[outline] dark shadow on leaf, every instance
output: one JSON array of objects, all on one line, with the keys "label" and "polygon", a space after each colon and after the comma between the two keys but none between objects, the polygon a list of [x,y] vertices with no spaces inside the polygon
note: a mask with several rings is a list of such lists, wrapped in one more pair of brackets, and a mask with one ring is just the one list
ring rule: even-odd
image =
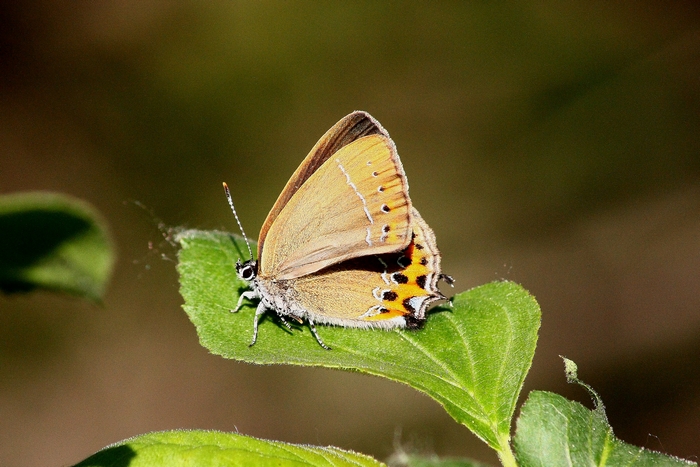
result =
[{"label": "dark shadow on leaf", "polygon": [[[236,239],[233,235],[229,234],[229,239],[233,247],[242,261],[242,262],[247,260],[245,259],[249,256],[246,248],[246,250],[242,250],[238,243],[237,244]],[[249,258],[247,259],[251,259],[253,258]]]},{"label": "dark shadow on leaf", "polygon": [[128,467],[136,456],[136,452],[129,445],[122,445],[104,449],[89,457],[73,467]]},{"label": "dark shadow on leaf", "polygon": [[441,304],[429,309],[426,314],[429,316],[435,314],[446,312],[451,313],[455,312],[454,311],[453,307],[448,304],[450,303],[444,303],[446,304]]},{"label": "dark shadow on leaf", "polygon": [[30,267],[48,257],[66,242],[70,240],[81,236],[91,228],[91,224],[86,220],[68,213],[37,209],[20,212],[16,212],[0,215],[0,287],[7,292],[24,291],[33,290],[34,284],[24,280],[19,273],[24,269]]},{"label": "dark shadow on leaf", "polygon": [[293,334],[295,330],[296,331],[301,331],[306,325],[305,321],[299,322],[294,319],[289,317],[284,317],[285,321],[289,324],[292,330],[288,329],[284,324],[281,317],[277,313],[272,310],[268,310],[261,319],[261,322],[268,319],[272,320],[276,326],[289,334]]}]

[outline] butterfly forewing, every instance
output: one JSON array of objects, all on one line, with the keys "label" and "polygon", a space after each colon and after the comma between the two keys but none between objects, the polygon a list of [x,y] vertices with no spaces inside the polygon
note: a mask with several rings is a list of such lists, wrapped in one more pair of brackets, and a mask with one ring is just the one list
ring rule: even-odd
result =
[{"label": "butterfly forewing", "polygon": [[276,242],[266,242],[260,254],[260,276],[290,279],[310,274],[330,265],[353,258],[396,251],[405,248],[411,241],[412,211],[406,179],[392,141],[387,136],[371,135],[360,138],[341,148],[329,158],[299,187],[273,221],[266,234]]},{"label": "butterfly forewing", "polygon": [[339,121],[322,136],[292,176],[269,213],[259,235],[258,244],[258,257],[261,257],[261,252],[265,243],[270,227],[289,200],[296,192],[317,169],[341,148],[365,136],[377,134],[389,137],[385,129],[371,116],[367,113],[362,111],[355,111]]}]

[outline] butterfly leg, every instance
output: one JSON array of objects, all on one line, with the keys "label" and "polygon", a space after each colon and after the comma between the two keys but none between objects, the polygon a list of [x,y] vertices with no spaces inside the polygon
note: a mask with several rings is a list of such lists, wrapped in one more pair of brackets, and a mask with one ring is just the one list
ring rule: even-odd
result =
[{"label": "butterfly leg", "polygon": [[258,325],[260,317],[264,314],[267,308],[262,300],[258,305],[255,315],[254,320],[254,331],[252,341],[249,345],[250,348],[256,343],[258,332]]},{"label": "butterfly leg", "polygon": [[289,331],[293,332],[293,330],[291,326],[284,317],[284,316],[278,313],[278,316],[280,320],[283,324]]},{"label": "butterfly leg", "polygon": [[231,312],[237,312],[241,308],[243,300],[246,299],[253,300],[251,299],[259,298],[259,295],[254,291],[246,291],[241,294],[238,301],[237,305],[235,309],[231,310]]},{"label": "butterfly leg", "polygon": [[315,337],[317,341],[321,346],[323,348],[327,350],[331,350],[331,348],[326,345],[322,340],[318,334],[314,323],[311,319],[307,317],[309,324],[311,330]]}]

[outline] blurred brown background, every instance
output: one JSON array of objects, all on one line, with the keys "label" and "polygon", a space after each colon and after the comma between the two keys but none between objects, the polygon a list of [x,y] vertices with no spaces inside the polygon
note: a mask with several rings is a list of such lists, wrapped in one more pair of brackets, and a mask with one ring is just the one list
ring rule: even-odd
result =
[{"label": "blurred brown background", "polygon": [[402,441],[429,454],[472,456],[496,464],[496,456],[431,400],[402,385],[366,376],[328,370],[244,365],[206,354],[181,307],[173,251],[162,239],[153,216],[133,204],[137,200],[170,225],[237,231],[220,186],[229,181],[243,223],[254,237],[288,177],[324,131],[353,109],[367,110],[380,120],[395,139],[411,184],[412,200],[436,232],[447,272],[457,278],[457,291],[502,278],[518,281],[535,294],[544,310],[540,341],[525,390],[548,389],[590,404],[581,389],[565,385],[560,353],[578,362],[581,377],[600,391],[616,434],[627,442],[698,460],[700,441],[700,9],[695,2],[586,2],[452,3],[178,2],[128,0],[109,2],[0,2],[0,192],[55,189],[90,201],[105,215],[117,244],[119,261],[103,307],[46,292],[0,299],[0,466],[51,466],[75,463],[106,445],[148,431],[181,428],[219,429],[290,442],[331,444],[387,458],[400,428]]}]

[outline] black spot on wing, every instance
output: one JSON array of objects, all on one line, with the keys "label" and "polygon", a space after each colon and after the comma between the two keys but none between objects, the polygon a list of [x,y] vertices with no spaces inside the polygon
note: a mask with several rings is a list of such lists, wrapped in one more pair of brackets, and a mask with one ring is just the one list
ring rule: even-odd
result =
[{"label": "black spot on wing", "polygon": [[385,291],[382,296],[383,300],[389,301],[393,301],[397,299],[398,298],[398,294],[396,292],[392,291]]},{"label": "black spot on wing", "polygon": [[406,275],[399,273],[395,273],[391,276],[395,282],[399,284],[404,284],[408,283],[408,278]]}]

